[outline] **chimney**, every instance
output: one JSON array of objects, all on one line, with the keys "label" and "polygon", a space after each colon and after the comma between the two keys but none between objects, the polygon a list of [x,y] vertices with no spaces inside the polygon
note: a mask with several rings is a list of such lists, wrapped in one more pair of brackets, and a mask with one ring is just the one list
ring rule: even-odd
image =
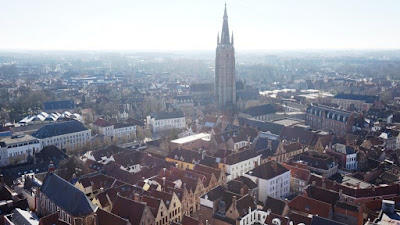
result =
[{"label": "chimney", "polygon": [[268,140],[268,142],[267,149],[272,150],[272,140]]},{"label": "chimney", "polygon": [[360,189],[360,182],[358,182],[357,185],[357,189]]},{"label": "chimney", "polygon": [[99,223],[98,216],[96,212],[94,215],[94,220],[93,224],[96,225],[100,224]]},{"label": "chimney", "polygon": [[234,194],[232,201],[233,210],[234,209],[236,209],[237,198]]},{"label": "chimney", "polygon": [[52,162],[51,160],[50,163],[48,167],[48,173],[53,173],[55,169],[55,167],[53,163]]},{"label": "chimney", "polygon": [[339,201],[343,201],[343,191],[341,188],[339,191]]},{"label": "chimney", "polygon": [[0,187],[4,186],[4,179],[3,174],[0,174]]},{"label": "chimney", "polygon": [[166,173],[166,168],[163,168],[163,174],[165,177]]},{"label": "chimney", "polygon": [[240,189],[240,193],[243,197],[245,195],[245,191],[243,187]]},{"label": "chimney", "polygon": [[205,222],[206,225],[209,225],[209,223],[207,219]]},{"label": "chimney", "polygon": [[137,193],[135,193],[134,196],[134,201],[137,202],[141,202],[141,199],[139,194]]},{"label": "chimney", "polygon": [[206,154],[206,150],[202,150],[201,156],[202,158],[203,161],[204,159]]},{"label": "chimney", "polygon": [[165,188],[166,182],[166,177],[162,177],[163,184],[163,188]]}]

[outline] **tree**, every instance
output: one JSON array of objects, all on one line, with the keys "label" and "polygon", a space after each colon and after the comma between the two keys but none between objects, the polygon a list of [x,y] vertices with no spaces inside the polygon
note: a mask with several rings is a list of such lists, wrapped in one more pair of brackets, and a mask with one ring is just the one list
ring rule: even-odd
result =
[{"label": "tree", "polygon": [[143,141],[146,137],[143,129],[142,129],[139,125],[136,130],[136,139],[140,141]]}]

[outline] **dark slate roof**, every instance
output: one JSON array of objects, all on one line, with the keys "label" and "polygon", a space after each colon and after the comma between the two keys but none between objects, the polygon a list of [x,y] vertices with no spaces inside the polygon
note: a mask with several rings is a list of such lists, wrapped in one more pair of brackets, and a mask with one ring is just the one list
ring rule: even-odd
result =
[{"label": "dark slate roof", "polygon": [[74,107],[74,101],[72,99],[70,100],[54,101],[44,102],[44,109],[47,111],[63,109],[73,109]]},{"label": "dark slate roof", "polygon": [[379,100],[379,98],[378,96],[364,95],[348,94],[342,93],[340,93],[333,97],[339,99],[357,100],[364,101],[367,103],[373,103],[377,100]]},{"label": "dark slate roof", "polygon": [[45,146],[41,151],[36,153],[35,155],[35,159],[37,163],[49,163],[55,161],[60,161],[64,159],[68,158],[68,155],[64,152],[55,146],[53,145],[48,145],[50,146]]},{"label": "dark slate roof", "polygon": [[125,121],[128,123],[135,124],[133,125],[140,126],[144,126],[144,122],[141,120],[135,119],[133,118],[129,118]]},{"label": "dark slate roof", "polygon": [[257,208],[257,207],[254,202],[254,199],[248,194],[237,200],[237,202],[236,207],[241,217],[242,217],[249,213],[248,212],[249,208],[250,208],[253,210]]},{"label": "dark slate roof", "polygon": [[[4,176],[6,177],[4,177],[6,184],[11,185],[13,184],[13,180],[14,180],[20,177],[25,174],[34,172],[36,174],[42,173],[48,171],[49,163],[45,162],[43,163],[29,164],[19,165],[15,167],[4,169],[3,168]],[[54,160],[52,164],[56,166],[57,169],[60,160]]]},{"label": "dark slate roof", "polygon": [[180,111],[167,112],[161,111],[162,112],[157,112],[151,113],[151,117],[157,119],[155,120],[169,119],[176,118],[180,118],[184,117],[184,114]]},{"label": "dark slate roof", "polygon": [[277,199],[270,196],[268,196],[265,202],[263,209],[264,211],[268,211],[268,209],[270,209],[272,213],[278,214],[279,215],[283,215],[286,204],[283,200]]},{"label": "dark slate roof", "polygon": [[250,107],[244,110],[243,109],[243,113],[248,114],[254,117],[268,114],[272,114],[276,112],[275,107],[271,104],[264,104],[266,105],[262,105]]},{"label": "dark slate roof", "polygon": [[244,176],[240,176],[240,177],[235,178],[235,180],[239,181],[246,185],[249,189],[253,189],[257,188],[257,184],[253,182],[250,178]]},{"label": "dark slate roof", "polygon": [[237,152],[239,153],[232,154],[226,157],[224,161],[224,164],[231,165],[233,165],[249,159],[254,158],[261,155],[252,150],[244,150],[246,151]]},{"label": "dark slate roof", "polygon": [[114,201],[113,207],[111,213],[115,214],[121,217],[129,220],[132,225],[139,225],[142,218],[143,214],[146,209],[147,208],[145,204],[143,203],[136,202],[130,199],[122,197],[117,194],[117,195]]},{"label": "dark slate roof", "polygon": [[41,187],[40,191],[48,197],[52,201],[58,206],[62,208],[69,214],[76,216],[85,216],[93,213],[96,207],[86,196],[83,192],[76,188],[70,183],[53,173],[48,173]]},{"label": "dark slate roof", "polygon": [[263,179],[268,180],[284,173],[290,171],[284,167],[280,164],[274,161],[269,161],[255,168],[246,174],[251,174],[251,176],[254,176]]},{"label": "dark slate roof", "polygon": [[175,149],[167,155],[167,158],[175,159],[189,163],[194,163],[194,161],[199,162],[202,158],[202,153],[197,151],[186,149]]},{"label": "dark slate roof", "polygon": [[48,124],[44,126],[37,131],[31,135],[39,139],[49,138],[50,137],[68,134],[71,133],[79,132],[83,131],[88,130],[83,124],[75,120],[69,120],[71,121],[67,121],[58,123]]},{"label": "dark slate roof", "polygon": [[275,153],[280,143],[280,141],[278,140],[270,140],[271,141],[271,145],[269,149],[268,142],[269,141],[267,138],[257,138],[254,144],[252,145],[254,146],[253,149],[258,152],[258,151],[267,150],[273,154]]},{"label": "dark slate roof", "polygon": [[254,128],[260,131],[267,132],[271,132],[271,133],[276,135],[280,135],[285,126],[281,124],[272,123],[272,122],[263,121],[252,119],[245,118],[239,117],[238,119],[241,126],[246,126]]}]

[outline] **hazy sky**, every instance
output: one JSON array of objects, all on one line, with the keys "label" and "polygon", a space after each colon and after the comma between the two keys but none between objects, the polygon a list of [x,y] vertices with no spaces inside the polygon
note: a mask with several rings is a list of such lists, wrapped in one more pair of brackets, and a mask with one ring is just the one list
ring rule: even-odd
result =
[{"label": "hazy sky", "polygon": [[[81,49],[102,50],[208,50],[215,49],[217,32],[221,30],[224,2],[220,0],[140,0],[0,0],[0,49],[32,49],[77,50]],[[234,31],[236,50],[298,49],[375,49],[400,48],[400,0],[232,0],[227,2],[230,29]]]}]

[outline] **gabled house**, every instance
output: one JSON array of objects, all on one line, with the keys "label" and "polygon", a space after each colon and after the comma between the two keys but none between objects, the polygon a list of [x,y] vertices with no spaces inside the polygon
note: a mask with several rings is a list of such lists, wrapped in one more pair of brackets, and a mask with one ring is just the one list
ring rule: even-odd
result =
[{"label": "gabled house", "polygon": [[96,221],[94,214],[96,207],[86,196],[83,192],[76,188],[71,184],[57,175],[51,172],[49,172],[43,182],[38,195],[39,206],[38,211],[41,216],[45,216],[59,212],[59,216],[62,221],[68,224],[75,225],[95,225]]},{"label": "gabled house", "polygon": [[112,213],[121,217],[129,220],[129,222],[133,225],[154,225],[155,223],[155,219],[151,211],[148,206],[144,203],[139,202],[117,195],[114,201],[111,212]]}]

